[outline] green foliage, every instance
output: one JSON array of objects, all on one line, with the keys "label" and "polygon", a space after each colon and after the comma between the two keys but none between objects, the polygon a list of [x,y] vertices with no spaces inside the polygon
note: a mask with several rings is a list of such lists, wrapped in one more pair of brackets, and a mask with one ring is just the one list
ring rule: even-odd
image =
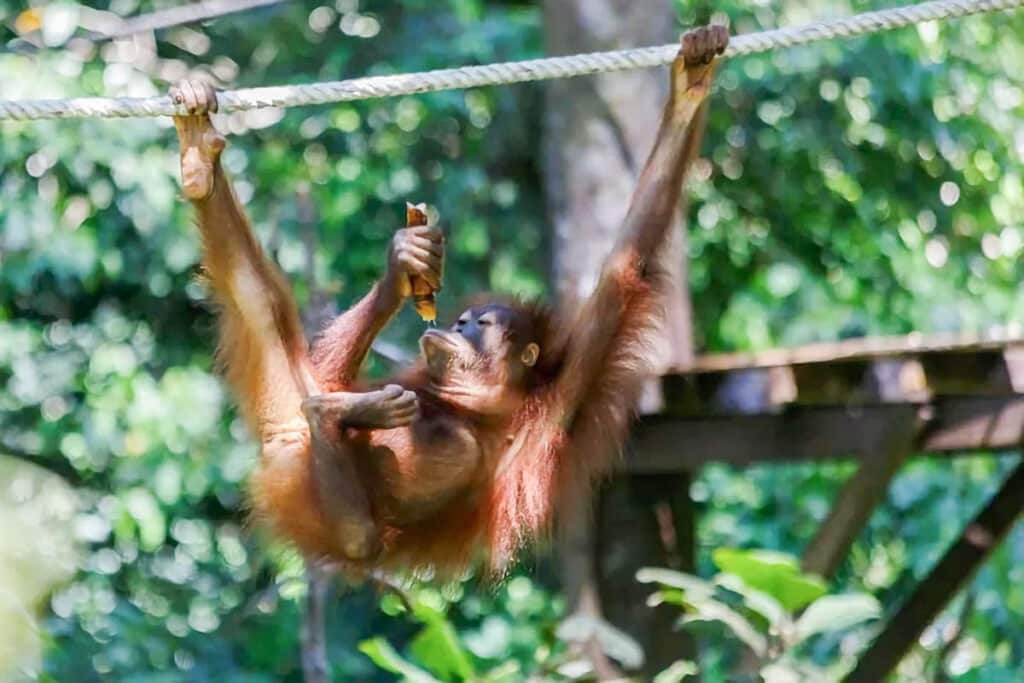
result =
[{"label": "green foliage", "polygon": [[381,607],[394,616],[407,615],[418,628],[408,641],[404,654],[400,654],[386,639],[378,637],[361,642],[358,648],[382,669],[400,675],[403,680],[436,682],[473,681],[480,683],[503,683],[521,680],[530,672],[549,672],[555,676],[561,666],[574,661],[550,632],[549,625],[560,607],[548,603],[547,598],[534,584],[523,576],[510,581],[497,602],[502,608],[486,607],[488,615],[478,629],[468,628],[458,629],[460,616],[475,613],[481,606],[473,596],[463,603],[461,588],[447,596],[431,588],[417,587],[405,594],[405,602],[390,601]]},{"label": "green foliage", "polygon": [[397,674],[404,680],[413,683],[434,683],[438,680],[425,671],[408,662],[399,655],[384,638],[378,637],[363,642],[359,646],[359,650],[368,656],[377,666],[386,671]]},{"label": "green foliage", "polygon": [[[665,603],[681,606],[685,612],[678,622],[682,627],[709,632],[708,626],[723,625],[756,656],[759,670],[765,681],[816,680],[835,680],[849,658],[817,666],[804,656],[800,648],[809,638],[841,633],[880,617],[882,608],[873,596],[862,593],[827,595],[825,586],[819,577],[801,572],[796,558],[775,551],[724,549],[713,552],[714,561],[722,571],[709,581],[668,569],[643,569],[636,574],[639,581],[661,586],[649,602],[653,605]],[[676,666],[662,674],[675,675]]]},{"label": "green foliage", "polygon": [[[917,331],[984,330],[992,325],[1020,325],[1017,253],[1024,245],[1018,235],[1022,169],[1016,130],[1020,109],[1020,74],[1006,67],[1005,54],[1021,52],[1019,43],[1005,44],[1001,37],[1021,27],[1019,13],[984,19],[941,23],[849,41],[836,41],[727,63],[719,79],[722,92],[713,111],[706,152],[713,163],[711,182],[697,184],[689,249],[701,333],[710,348],[746,348],[799,343],[842,336]],[[789,2],[752,9],[747,3],[714,6],[729,15],[737,32],[809,20],[805,9]],[[816,17],[872,9],[876,3],[856,2],[847,7],[823,6],[812,11]]]},{"label": "green foliage", "polygon": [[863,622],[880,617],[880,605],[876,599],[866,594],[848,594],[846,595],[822,596],[809,605],[796,621],[795,625],[794,644],[798,644],[810,637],[821,634],[846,630]]},{"label": "green foliage", "polygon": [[[212,368],[213,323],[195,274],[199,250],[189,207],[179,199],[175,142],[167,120],[0,123],[0,384],[0,453],[13,453],[65,475],[76,487],[76,520],[68,526],[86,551],[74,580],[53,595],[45,628],[51,640],[45,671],[58,680],[124,680],[151,670],[199,681],[211,678],[299,679],[297,627],[303,593],[299,563],[249,532],[243,486],[256,452]],[[542,289],[540,201],[529,131],[519,117],[535,117],[536,90],[514,92],[506,89],[239,115],[218,122],[233,133],[224,159],[271,255],[293,279],[302,303],[310,298],[297,196],[307,191],[317,206],[315,276],[344,305],[357,298],[380,272],[389,234],[402,224],[404,200],[426,200],[439,208],[452,239],[442,310],[449,315],[463,294],[489,288],[536,293]],[[48,9],[40,13],[53,49],[0,52],[0,98],[158,93],[193,68],[205,65],[225,88],[305,81],[515,58],[539,44],[536,11],[512,3],[488,9],[474,0],[444,3],[408,2],[371,12],[357,2],[321,7],[289,3],[159,35],[155,54],[144,40],[93,45],[59,36],[55,26],[68,18]],[[368,607],[374,598],[363,593],[347,597],[331,614],[330,655],[335,674],[347,680],[374,679],[373,665],[355,646],[373,632],[402,634],[402,628]],[[0,2],[0,39],[10,40],[23,3]],[[408,312],[387,333],[392,341],[405,344],[423,328]],[[119,12],[147,11],[166,2],[112,5]]]},{"label": "green foliage", "polygon": [[[52,471],[70,484],[67,515],[29,520],[13,550],[41,558],[49,538],[70,538],[77,550],[74,575],[46,601],[36,586],[67,575],[33,559],[27,571],[3,548],[4,585],[25,593],[18,624],[42,616],[43,681],[298,681],[298,623],[305,588],[300,562],[254,535],[246,521],[244,482],[256,453],[212,369],[213,323],[195,276],[198,249],[188,207],[179,200],[174,138],[167,120],[0,122],[0,451]],[[747,349],[855,335],[911,331],[1020,329],[1024,199],[1020,123],[1024,114],[1024,14],[1013,12],[734,60],[723,67],[690,210],[689,264],[698,333],[704,350]],[[543,293],[548,241],[539,178],[541,85],[521,86],[227,116],[219,122],[233,133],[225,159],[261,237],[306,302],[311,297],[297,196],[306,191],[317,206],[315,279],[343,305],[354,301],[380,272],[386,240],[401,221],[406,198],[437,206],[451,240],[441,318],[451,315],[463,295],[485,289]],[[537,56],[542,51],[541,13],[536,3],[471,0],[283,4],[135,41],[93,44],[68,37],[69,3],[0,1],[0,98],[157,94],[191,69],[206,68],[227,88],[401,72]],[[509,679],[550,666],[561,676],[576,663],[554,633],[565,609],[557,595],[522,576],[495,590],[468,583],[452,588],[444,625],[381,612],[375,595],[357,590],[332,601],[327,642],[335,680],[391,680],[376,665],[395,661],[379,639],[432,677],[485,676],[513,664]],[[837,579],[841,595],[871,592],[890,605],[899,601],[989,493],[1004,467],[992,456],[946,462],[914,461],[903,470]],[[700,548],[763,546],[795,554],[807,542],[849,468],[841,465],[732,469],[715,466],[704,470],[692,491],[701,506]],[[947,668],[963,681],[1021,680],[1024,645],[1024,536],[1018,529],[977,578],[965,636]],[[707,597],[746,620],[749,640],[816,589],[779,565],[764,568],[769,584],[737,568],[744,586],[712,583]],[[723,3],[739,33],[878,7],[858,0],[851,3]],[[819,631],[836,606],[812,601],[799,620],[800,646],[815,662],[832,654],[839,636]],[[27,6],[40,7],[49,49],[14,45],[16,19]],[[708,638],[701,659],[706,675],[727,672],[737,653],[728,640]],[[909,665],[934,669],[948,629],[931,631]],[[408,347],[423,325],[406,311],[385,336]],[[93,9],[135,13],[172,2],[88,2]],[[800,587],[770,603],[753,591],[770,595],[776,586]],[[681,24],[690,24],[700,8],[680,2]],[[701,575],[713,574],[712,553],[701,552]],[[357,649],[372,638],[374,661]],[[682,662],[664,680],[688,675]],[[693,582],[674,590],[700,596]],[[0,479],[19,483],[28,468]]]},{"label": "green foliage", "polygon": [[466,680],[475,677],[474,668],[468,652],[462,648],[454,628],[447,620],[443,611],[420,601],[416,606],[414,616],[424,624],[424,628],[414,637],[410,644],[410,650],[416,657],[420,661],[443,680]]},{"label": "green foliage", "polygon": [[689,677],[697,676],[699,673],[699,668],[692,662],[684,660],[679,660],[671,665],[663,671],[658,673],[653,680],[654,683],[678,683]]},{"label": "green foliage", "polygon": [[818,577],[801,573],[797,559],[783,553],[761,550],[745,551],[727,548],[718,548],[712,554],[713,562],[724,572],[735,576],[752,588],[763,592],[774,597],[786,611],[792,612],[800,609],[826,593],[825,583]]}]

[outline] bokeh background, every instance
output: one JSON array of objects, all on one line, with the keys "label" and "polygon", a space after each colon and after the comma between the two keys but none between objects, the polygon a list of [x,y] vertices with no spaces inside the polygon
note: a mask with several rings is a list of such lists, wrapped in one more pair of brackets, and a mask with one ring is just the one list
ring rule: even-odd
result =
[{"label": "bokeh background", "polygon": [[[301,559],[247,526],[243,487],[257,454],[212,366],[213,321],[195,276],[199,251],[188,205],[178,198],[177,150],[169,119],[0,122],[0,679],[66,681],[302,681],[300,635],[308,583]],[[722,66],[698,173],[690,187],[688,257],[695,340],[698,351],[748,350],[869,335],[912,332],[1021,333],[1020,255],[1024,247],[1024,13],[980,17],[737,59]],[[401,224],[406,198],[437,206],[450,236],[442,319],[450,318],[461,296],[482,290],[548,294],[552,233],[544,195],[544,85],[530,84],[222,117],[231,138],[224,160],[268,250],[294,283],[300,303],[348,305],[380,274],[390,233]],[[77,28],[87,9],[70,2],[0,0],[0,99],[155,94],[195,69],[204,69],[226,88],[315,81],[535,57],[544,52],[544,13],[540,2],[441,0],[293,2],[127,40],[90,41]],[[567,604],[548,551],[527,559],[504,584],[409,588],[416,614],[366,588],[329,587],[326,646],[333,681],[371,681],[428,675],[441,680],[562,680],[574,676],[563,620]],[[1008,462],[994,453],[953,460],[914,459],[902,469],[829,591],[868,593],[892,607],[928,569],[990,493]],[[698,574],[710,576],[715,548],[763,548],[799,555],[852,464],[802,465],[744,468],[706,467],[690,487],[698,506]],[[901,671],[900,680],[1018,681],[1024,678],[1024,529],[1016,529],[959,599],[924,637]],[[739,33],[880,8],[880,1],[676,2],[679,29],[720,10]],[[738,640],[719,630],[701,637],[704,680],[728,680],[744,658]],[[806,648],[802,656],[823,666],[852,656],[864,637],[835,637]],[[412,351],[423,324],[406,310],[383,335],[392,353]],[[129,15],[169,4],[115,0],[89,7]],[[390,361],[375,355],[369,372],[385,372]],[[948,649],[950,624],[963,626]],[[622,11],[644,13],[647,0]]]}]

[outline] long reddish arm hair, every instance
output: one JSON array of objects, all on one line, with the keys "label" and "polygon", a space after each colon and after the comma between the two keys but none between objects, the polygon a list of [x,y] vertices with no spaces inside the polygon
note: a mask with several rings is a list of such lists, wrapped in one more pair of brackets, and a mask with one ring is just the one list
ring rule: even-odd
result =
[{"label": "long reddish arm hair", "polygon": [[[684,65],[681,58],[673,66],[673,88],[651,153],[645,164],[624,223],[622,236],[603,268],[595,291],[574,316],[563,314],[542,326],[548,330],[548,347],[540,373],[548,377],[542,388],[529,396],[517,420],[515,440],[494,472],[486,531],[492,569],[503,568],[523,544],[549,530],[562,502],[590,496],[592,485],[611,470],[619,457],[645,381],[651,376],[649,341],[663,317],[663,294],[669,279],[658,264],[680,202],[681,190],[689,164],[697,154],[705,113],[703,105],[710,86],[712,68],[709,64]],[[716,36],[724,50],[725,29],[718,27]]]}]

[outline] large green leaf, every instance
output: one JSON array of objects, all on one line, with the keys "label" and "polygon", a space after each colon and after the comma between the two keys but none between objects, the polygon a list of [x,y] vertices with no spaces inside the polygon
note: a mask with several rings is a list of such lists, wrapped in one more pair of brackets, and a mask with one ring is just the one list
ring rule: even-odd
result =
[{"label": "large green leaf", "polygon": [[811,603],[796,622],[796,642],[801,642],[814,635],[822,633],[840,631],[880,617],[883,609],[877,599],[868,594],[846,594],[842,595],[823,596]]},{"label": "large green leaf", "polygon": [[421,664],[439,677],[446,681],[471,679],[474,675],[474,667],[468,654],[460,642],[457,633],[448,621],[436,621],[426,625],[413,640],[410,646],[410,651]]},{"label": "large green leaf", "polygon": [[379,668],[402,676],[402,680],[412,683],[441,683],[436,678],[409,662],[398,654],[390,644],[382,636],[361,642],[358,649],[373,661]]},{"label": "large green leaf", "polygon": [[826,593],[825,583],[819,577],[802,573],[797,560],[792,556],[778,552],[762,550],[742,550],[726,548],[719,548],[712,553],[714,563],[722,570],[739,577],[751,587],[764,592],[776,599],[787,611],[794,612]]}]

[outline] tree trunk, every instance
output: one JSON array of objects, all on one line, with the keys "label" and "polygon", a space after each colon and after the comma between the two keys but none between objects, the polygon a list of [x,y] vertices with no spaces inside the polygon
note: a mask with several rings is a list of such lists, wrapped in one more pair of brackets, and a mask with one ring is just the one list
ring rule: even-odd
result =
[{"label": "tree trunk", "polygon": [[[544,169],[549,218],[553,227],[553,276],[559,300],[570,307],[590,294],[602,264],[615,241],[640,171],[650,150],[668,90],[667,69],[642,70],[552,81],[548,86],[544,126]],[[580,501],[578,510],[563,510],[562,576],[572,610],[605,619],[635,637],[645,649],[645,679],[677,659],[696,657],[693,644],[672,631],[674,612],[648,609],[643,602],[649,591],[634,580],[635,571],[644,566],[670,566],[693,570],[693,515],[688,495],[689,475],[656,478],[621,477],[608,486],[594,521],[591,501]],[[545,0],[546,47],[549,55],[608,50],[672,42],[677,38],[677,21],[669,0]],[[685,263],[684,233],[681,214],[665,259],[672,279],[662,336],[654,342],[656,368],[688,365],[692,358],[692,332]],[[602,679],[614,678],[615,666],[590,647],[596,675]],[[660,406],[658,384],[652,381],[640,408],[650,410]]]},{"label": "tree trunk", "polygon": [[[668,89],[667,68],[601,74],[589,77],[557,80],[548,83],[544,127],[544,156],[545,186],[554,239],[553,275],[557,296],[568,305],[590,294],[601,266],[615,240],[640,171],[653,142]],[[607,50],[672,42],[676,37],[677,22],[669,0],[545,0],[546,50],[551,55]],[[658,347],[659,365],[687,365],[692,358],[691,306],[687,295],[684,238],[680,219],[666,257],[671,261],[672,295],[666,302],[665,335]]]}]

